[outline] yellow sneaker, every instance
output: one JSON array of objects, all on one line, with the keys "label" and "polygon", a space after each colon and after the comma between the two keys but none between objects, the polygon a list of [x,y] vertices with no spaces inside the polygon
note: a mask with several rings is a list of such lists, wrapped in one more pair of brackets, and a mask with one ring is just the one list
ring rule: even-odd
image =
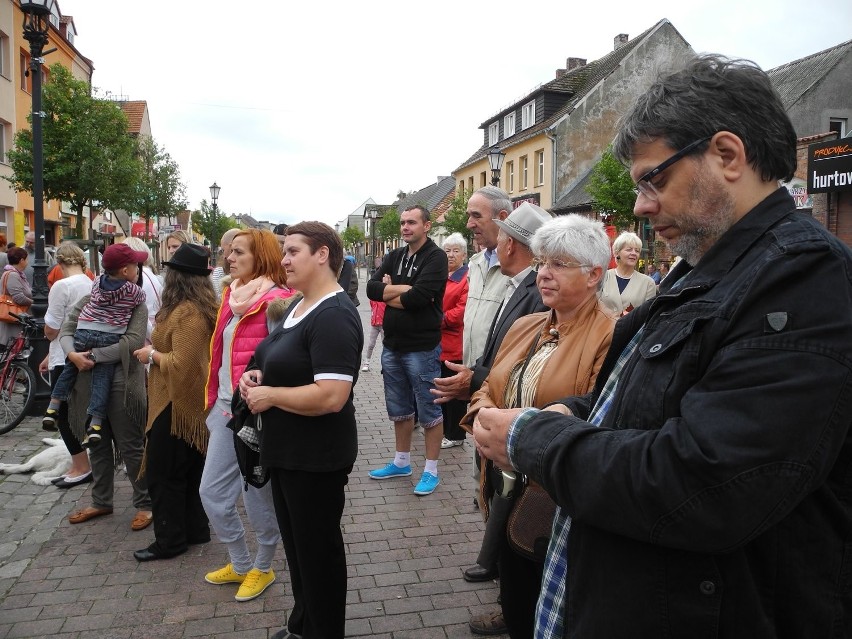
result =
[{"label": "yellow sneaker", "polygon": [[275,575],[273,570],[266,572],[261,571],[253,567],[247,574],[241,584],[235,597],[236,601],[249,601],[261,595],[275,580]]},{"label": "yellow sneaker", "polygon": [[212,584],[218,584],[237,583],[242,584],[247,575],[235,572],[231,563],[222,568],[205,574],[205,581]]}]

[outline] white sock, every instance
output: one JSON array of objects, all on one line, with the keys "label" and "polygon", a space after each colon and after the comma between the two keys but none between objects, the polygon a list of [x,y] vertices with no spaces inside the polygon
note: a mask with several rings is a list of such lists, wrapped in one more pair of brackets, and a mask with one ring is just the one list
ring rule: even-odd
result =
[{"label": "white sock", "polygon": [[401,452],[397,451],[394,458],[394,465],[400,468],[403,468],[410,465],[410,452]]},{"label": "white sock", "polygon": [[437,477],[438,473],[437,468],[438,464],[438,460],[426,460],[425,465],[425,471]]}]

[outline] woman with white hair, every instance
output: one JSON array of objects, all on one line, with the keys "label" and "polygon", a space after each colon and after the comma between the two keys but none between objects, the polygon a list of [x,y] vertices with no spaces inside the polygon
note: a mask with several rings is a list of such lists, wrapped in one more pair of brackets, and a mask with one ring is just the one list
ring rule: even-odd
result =
[{"label": "woman with white hair", "polygon": [[618,265],[613,269],[609,269],[605,275],[600,299],[605,308],[616,316],[622,316],[656,295],[656,284],[653,279],[637,271],[636,267],[642,248],[642,240],[634,233],[626,231],[620,234],[613,243],[612,251]]},{"label": "woman with white hair", "polygon": [[146,338],[146,343],[150,343],[151,334],[155,323],[155,317],[160,309],[163,284],[162,280],[156,276],[153,271],[154,261],[149,247],[142,239],[130,236],[124,239],[122,243],[126,244],[136,251],[146,252],[149,256],[141,266],[141,276],[142,282],[141,286],[145,295],[148,312],[148,322]]},{"label": "woman with white hair", "polygon": [[[592,389],[610,344],[615,319],[600,306],[597,295],[610,259],[609,241],[601,223],[578,215],[565,215],[547,222],[537,230],[530,244],[538,270],[536,282],[544,304],[552,310],[522,317],[515,321],[501,344],[490,372],[481,388],[473,396],[463,424],[471,426],[482,408],[542,407],[568,395],[583,395]],[[510,469],[500,470],[489,461],[481,466],[480,488],[487,535],[499,535],[501,542],[498,559],[502,614],[512,639],[533,637],[535,612],[555,505],[540,486]],[[526,534],[516,533],[513,521],[526,522]],[[512,495],[498,488],[514,485]],[[504,502],[523,490],[522,494],[509,504]]]},{"label": "woman with white hair", "polygon": [[[443,318],[441,326],[441,377],[449,377],[455,374],[446,365],[446,361],[462,364],[462,338],[465,309],[468,293],[468,268],[465,263],[468,253],[466,239],[459,233],[453,233],[444,240],[443,247],[448,259],[448,277],[443,300]],[[455,399],[440,405],[443,413],[444,432],[441,447],[446,448],[464,445],[465,432],[459,425],[467,410],[467,402]]]}]

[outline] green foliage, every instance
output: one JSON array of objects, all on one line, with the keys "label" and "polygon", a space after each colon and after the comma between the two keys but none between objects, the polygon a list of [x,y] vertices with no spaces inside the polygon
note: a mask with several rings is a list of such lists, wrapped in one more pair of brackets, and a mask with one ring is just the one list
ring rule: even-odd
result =
[{"label": "green foliage", "polygon": [[345,248],[353,252],[357,244],[364,241],[365,237],[363,232],[358,226],[349,226],[341,234],[341,239]]},{"label": "green foliage", "polygon": [[[49,81],[43,86],[43,110],[46,115],[43,121],[44,194],[46,200],[61,200],[69,202],[77,214],[77,236],[82,237],[82,213],[85,206],[96,204],[102,208],[122,208],[131,199],[139,173],[139,164],[135,154],[135,143],[128,133],[127,120],[117,103],[93,97],[88,84],[73,77],[68,69],[58,63],[50,66]],[[32,131],[22,128],[15,135],[14,146],[8,153],[8,160],[13,174],[6,178],[16,190],[32,192]]]},{"label": "green foliage", "polygon": [[208,204],[206,200],[202,200],[200,211],[192,211],[192,226],[195,233],[202,235],[210,242],[211,249],[214,255],[218,249],[220,239],[227,230],[237,227],[235,220],[219,209],[214,213],[213,207]]},{"label": "green foliage", "polygon": [[454,197],[451,203],[450,207],[444,215],[444,221],[442,225],[447,235],[457,232],[462,234],[470,245],[473,236],[471,230],[467,228],[467,207],[468,201],[472,193],[463,189],[459,191],[458,188]]},{"label": "green foliage", "polygon": [[634,185],[627,169],[614,157],[610,146],[604,152],[601,158],[592,170],[587,191],[592,197],[594,201],[593,207],[596,212],[606,215],[611,223],[620,230],[633,228],[637,221],[633,213],[636,197],[633,191]]},{"label": "green foliage", "polygon": [[140,171],[131,199],[124,206],[131,212],[140,214],[146,222],[146,234],[152,217],[157,218],[171,216],[186,208],[185,186],[181,181],[180,171],[177,164],[166,151],[149,136],[139,137],[137,148],[137,157],[139,161]]},{"label": "green foliage", "polygon": [[383,216],[376,224],[376,237],[382,240],[387,241],[401,237],[400,224],[400,214],[394,207],[388,207],[384,212]]}]

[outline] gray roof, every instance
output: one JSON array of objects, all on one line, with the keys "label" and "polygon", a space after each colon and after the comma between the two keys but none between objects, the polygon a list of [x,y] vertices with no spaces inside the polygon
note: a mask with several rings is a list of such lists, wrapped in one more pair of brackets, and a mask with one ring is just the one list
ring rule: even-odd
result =
[{"label": "gray roof", "polygon": [[591,208],[594,199],[587,193],[586,188],[589,183],[594,167],[591,167],[572,187],[555,202],[551,209],[555,213],[567,213],[579,208],[582,209]]},{"label": "gray roof", "polygon": [[789,110],[804,95],[817,84],[847,55],[852,51],[852,40],[788,63],[772,69],[767,72],[784,105],[785,110]]},{"label": "gray roof", "polygon": [[417,191],[394,203],[400,213],[409,207],[419,204],[425,206],[430,212],[455,188],[455,181],[453,177],[443,177],[437,182]]},{"label": "gray roof", "polygon": [[[573,111],[580,102],[584,98],[602,81],[614,71],[625,57],[644,39],[665,24],[670,24],[667,19],[662,19],[649,29],[603,57],[566,72],[562,76],[544,84],[514,104],[487,120],[480,128],[486,127],[489,123],[529,101],[531,97],[541,93],[565,94],[567,102],[547,119],[500,142],[500,146],[503,150],[538,135],[565,116]],[[485,158],[490,146],[484,144],[458,167],[454,173]]]}]

